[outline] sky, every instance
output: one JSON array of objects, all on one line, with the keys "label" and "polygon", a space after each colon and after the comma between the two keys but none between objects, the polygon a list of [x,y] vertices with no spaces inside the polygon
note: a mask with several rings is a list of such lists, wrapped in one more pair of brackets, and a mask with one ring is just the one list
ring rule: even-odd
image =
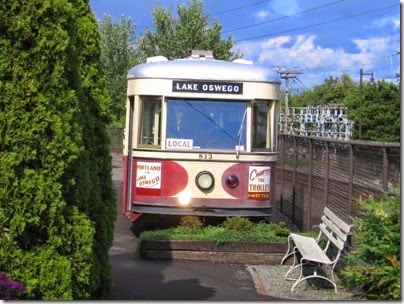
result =
[{"label": "sky", "polygon": [[[329,76],[340,77],[346,72],[355,81],[359,82],[361,68],[363,72],[363,82],[370,81],[372,72],[375,80],[399,81],[395,74],[400,73],[401,16],[401,4],[399,0],[268,0],[203,0],[204,12],[212,21],[216,19],[222,26],[222,39],[232,36],[234,43],[233,52],[240,51],[244,59],[279,70],[282,69],[300,71],[290,82],[291,93],[300,93],[317,85],[321,85]],[[153,30],[152,9],[157,5],[172,10],[175,17],[177,5],[189,5],[189,0],[90,0],[90,5],[97,19],[101,19],[104,14],[109,15],[118,23],[123,16],[130,18],[135,28],[137,39],[147,27]]]}]

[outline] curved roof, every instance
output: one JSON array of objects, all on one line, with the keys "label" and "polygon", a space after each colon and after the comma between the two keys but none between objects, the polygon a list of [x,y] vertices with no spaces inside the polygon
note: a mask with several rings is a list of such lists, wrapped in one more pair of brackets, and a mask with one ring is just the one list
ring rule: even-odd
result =
[{"label": "curved roof", "polygon": [[127,79],[142,78],[187,79],[224,80],[222,81],[245,81],[268,82],[280,82],[280,77],[275,71],[268,67],[258,65],[224,61],[206,58],[194,58],[190,57],[185,59],[180,59],[169,61],[166,60],[146,63],[134,66],[129,71],[127,75]]}]

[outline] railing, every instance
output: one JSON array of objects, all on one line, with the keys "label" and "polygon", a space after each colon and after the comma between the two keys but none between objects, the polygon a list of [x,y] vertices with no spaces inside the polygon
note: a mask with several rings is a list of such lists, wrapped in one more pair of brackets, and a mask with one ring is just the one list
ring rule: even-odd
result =
[{"label": "railing", "polygon": [[355,201],[361,196],[373,195],[378,200],[383,192],[388,192],[392,187],[400,185],[400,143],[369,142],[361,141],[345,141],[295,135],[279,134],[280,156],[277,168],[276,181],[276,200],[279,210],[291,219],[301,230],[306,231],[312,230],[312,226],[320,222],[322,211],[325,206],[331,207],[340,217],[349,222],[352,216],[359,215]]}]

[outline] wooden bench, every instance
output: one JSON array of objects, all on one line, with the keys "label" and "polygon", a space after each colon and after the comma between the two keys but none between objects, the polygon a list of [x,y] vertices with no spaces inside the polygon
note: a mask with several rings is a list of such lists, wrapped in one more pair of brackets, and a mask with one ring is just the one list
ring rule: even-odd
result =
[{"label": "wooden bench", "polygon": [[[334,286],[335,293],[337,293],[337,288],[334,277],[334,268],[344,248],[350,228],[350,226],[337,217],[331,210],[325,207],[323,215],[321,219],[322,221],[319,226],[320,230],[319,234],[316,239],[292,233],[288,236],[288,250],[282,260],[281,265],[292,255],[294,256],[293,264],[290,267],[285,276],[285,280],[296,280],[291,289],[291,293],[299,283],[310,278],[318,278],[326,280]],[[309,275],[303,275],[303,266],[309,266],[313,267],[313,274]],[[296,279],[291,276],[293,270],[300,268],[300,276]],[[330,268],[331,272],[330,279],[323,274],[325,269],[321,267]]]}]

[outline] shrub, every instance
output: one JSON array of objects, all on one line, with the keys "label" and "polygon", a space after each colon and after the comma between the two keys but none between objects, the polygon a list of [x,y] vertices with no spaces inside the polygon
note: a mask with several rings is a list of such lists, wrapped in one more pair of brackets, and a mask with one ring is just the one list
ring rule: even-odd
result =
[{"label": "shrub", "polygon": [[228,217],[221,225],[221,226],[227,229],[243,232],[245,231],[249,231],[253,228],[254,224],[247,218],[239,217]]},{"label": "shrub", "polygon": [[285,223],[281,222],[277,224],[269,224],[272,230],[273,230],[275,235],[281,237],[287,237],[289,236],[291,232],[290,229],[287,228]]},{"label": "shrub", "polygon": [[17,0],[0,3],[0,225],[0,269],[12,277],[25,283],[27,299],[42,300],[106,299],[111,288],[110,266],[108,260],[108,250],[112,244],[116,203],[111,174],[111,164],[106,129],[107,115],[105,109],[108,99],[99,58],[99,38],[97,24],[86,0],[73,0],[43,1],[39,0]]},{"label": "shrub", "polygon": [[203,225],[202,221],[196,216],[185,216],[181,218],[179,226],[184,228],[195,229],[201,228]]},{"label": "shrub", "polygon": [[359,217],[353,219],[353,236],[357,243],[357,248],[353,251],[347,254],[345,258],[346,266],[341,272],[344,284],[351,286],[360,290],[360,297],[364,299],[375,300],[400,300],[400,200],[399,191],[395,189],[394,194],[384,195],[380,201],[376,201],[371,195],[366,199],[359,199],[358,203],[361,213]]}]

